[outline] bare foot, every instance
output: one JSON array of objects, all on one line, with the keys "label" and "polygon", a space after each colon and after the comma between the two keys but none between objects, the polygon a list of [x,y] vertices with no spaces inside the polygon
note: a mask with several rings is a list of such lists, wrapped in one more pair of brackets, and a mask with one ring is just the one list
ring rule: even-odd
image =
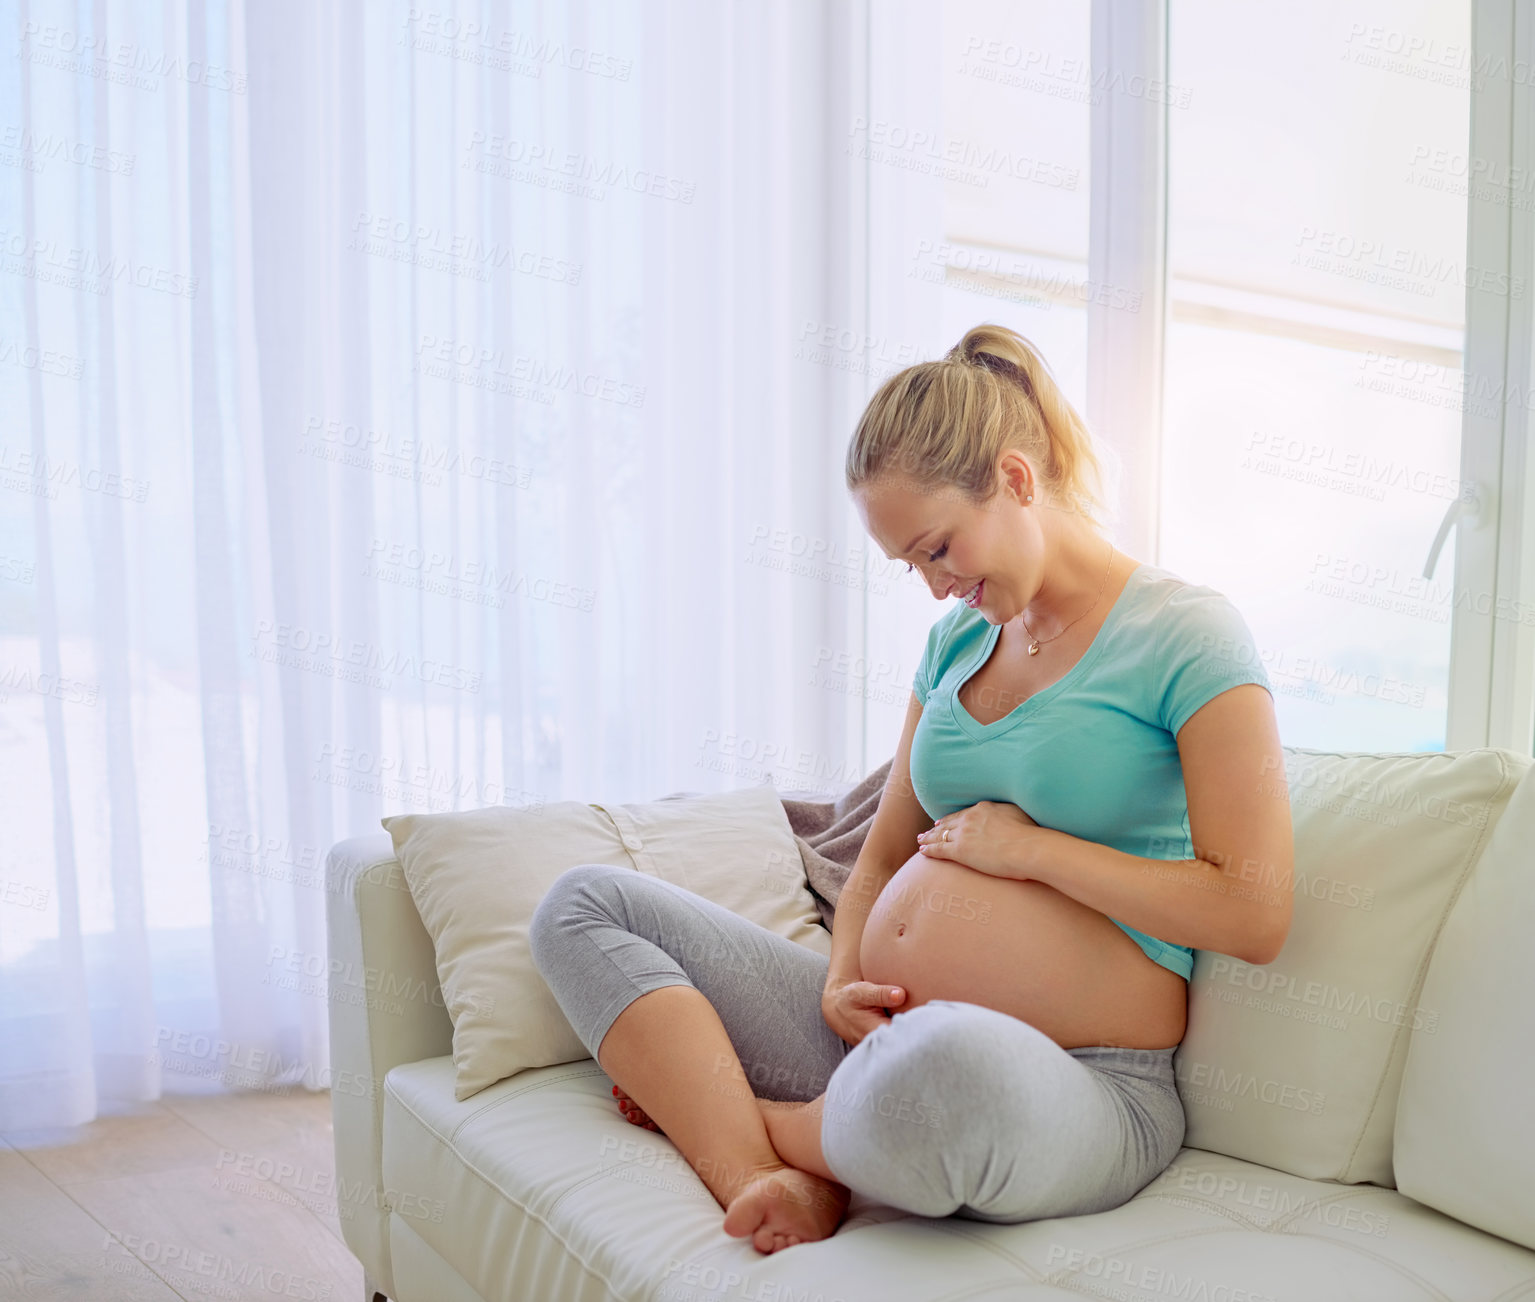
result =
[{"label": "bare foot", "polygon": [[615,1084],[612,1091],[620,1111],[630,1123],[657,1133],[663,1133],[653,1120],[628,1096]]},{"label": "bare foot", "polygon": [[746,1180],[727,1205],[724,1221],[725,1232],[734,1237],[750,1237],[755,1248],[766,1255],[794,1245],[830,1237],[845,1214],[851,1198],[847,1187],[784,1164]]}]

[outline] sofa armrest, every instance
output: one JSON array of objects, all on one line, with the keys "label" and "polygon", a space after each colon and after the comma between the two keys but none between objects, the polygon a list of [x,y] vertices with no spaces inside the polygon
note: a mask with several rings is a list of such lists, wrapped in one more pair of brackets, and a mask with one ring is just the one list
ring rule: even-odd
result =
[{"label": "sofa armrest", "polygon": [[361,1262],[374,1287],[392,1296],[394,1291],[389,1253],[389,1215],[396,1192],[385,1189],[382,1173],[383,1081],[393,1066],[452,1053],[452,1025],[442,997],[433,944],[417,912],[388,833],[382,832],[340,841],[331,848],[326,867],[332,1117],[335,1143],[337,1212],[346,1243]]}]

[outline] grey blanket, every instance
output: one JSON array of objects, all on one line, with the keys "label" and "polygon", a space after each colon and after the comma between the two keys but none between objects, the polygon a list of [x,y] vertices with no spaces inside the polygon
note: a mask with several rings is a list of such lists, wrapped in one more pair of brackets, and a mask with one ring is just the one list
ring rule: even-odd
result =
[{"label": "grey blanket", "polygon": [[[863,846],[893,762],[893,755],[847,791],[830,799],[817,798],[814,792],[792,789],[779,794],[802,859],[806,877],[824,926],[831,931],[837,900]],[[664,799],[704,794],[696,791],[676,791]]]},{"label": "grey blanket", "polygon": [[811,793],[789,791],[780,796],[804,864],[806,876],[825,927],[831,930],[837,900],[863,846],[893,762],[893,756],[844,793],[832,799],[805,798]]}]

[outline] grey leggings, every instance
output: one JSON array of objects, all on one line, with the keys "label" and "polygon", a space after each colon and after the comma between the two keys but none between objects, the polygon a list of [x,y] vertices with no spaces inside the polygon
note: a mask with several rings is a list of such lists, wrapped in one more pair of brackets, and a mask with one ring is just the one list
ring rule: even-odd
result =
[{"label": "grey leggings", "polygon": [[851,1047],[827,1025],[820,1008],[829,959],[670,882],[624,867],[583,863],[567,870],[555,881],[533,915],[530,938],[534,961],[593,1059],[612,1022],[638,996],[667,985],[692,985],[714,1006],[758,1098],[811,1100],[825,1092],[821,1138],[825,1160],[839,1182],[867,1197],[917,1215],[1006,1223],[1108,1210],[1124,1203],[1168,1166],[1181,1147],[1186,1121],[1173,1076],[1172,1047],[1151,1050],[1095,1046],[1065,1049],[1026,1021],[967,1001],[935,1000],[894,1016]]}]

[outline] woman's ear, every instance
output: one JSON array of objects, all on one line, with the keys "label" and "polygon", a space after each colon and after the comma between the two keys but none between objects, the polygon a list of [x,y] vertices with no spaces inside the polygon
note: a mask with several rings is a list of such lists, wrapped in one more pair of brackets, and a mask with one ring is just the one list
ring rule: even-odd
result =
[{"label": "woman's ear", "polygon": [[1016,502],[1021,505],[1032,500],[1034,492],[1034,479],[1032,468],[1023,453],[1017,449],[1009,448],[1002,453],[999,464],[1003,479],[1004,487]]}]

